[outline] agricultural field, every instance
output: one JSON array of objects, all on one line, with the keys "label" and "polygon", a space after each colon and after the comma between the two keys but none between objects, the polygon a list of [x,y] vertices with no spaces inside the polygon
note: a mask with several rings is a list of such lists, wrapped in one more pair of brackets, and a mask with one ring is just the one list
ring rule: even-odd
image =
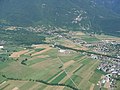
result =
[{"label": "agricultural field", "polygon": [[[72,32],[71,37],[72,38],[68,38],[70,33],[69,34],[65,33],[63,34],[66,34],[65,37],[61,35],[54,36],[48,37],[46,38],[46,42],[50,44],[43,44],[23,45],[18,46],[14,45],[10,45],[4,46],[4,49],[1,49],[0,52],[0,90],[98,90],[100,87],[99,82],[104,75],[106,75],[107,74],[102,72],[97,69],[97,68],[101,62],[100,61],[99,59],[92,58],[90,55],[89,51],[93,51],[94,47],[90,46],[89,48],[89,45],[98,43],[104,39],[102,38],[109,40],[118,40],[119,42],[119,38],[114,37],[110,37],[106,35],[94,35],[92,36],[88,34],[86,34],[82,32]],[[118,80],[116,90],[119,90],[119,87],[120,83]],[[66,47],[68,47],[67,49],[65,48],[58,47],[55,45],[60,45]],[[108,90],[108,88],[106,87],[102,87],[101,86],[102,90]],[[75,51],[75,49],[80,50],[82,51],[81,52],[77,51]],[[82,52],[83,49],[84,52]]]},{"label": "agricultural field", "polygon": [[4,61],[5,62],[0,61],[0,90],[96,90],[97,84],[100,79],[102,75],[102,74],[95,70],[99,64],[99,61],[90,58],[86,55],[79,52],[77,52],[70,50],[64,50],[64,52],[60,52],[62,51],[58,48],[52,47],[48,44],[44,45],[40,44],[41,45],[35,45],[31,47],[33,48],[23,48],[19,49],[16,51],[15,52],[11,51],[11,55],[10,55],[8,60]]},{"label": "agricultural field", "polygon": [[83,35],[85,36],[82,36],[82,39],[87,42],[90,43],[101,41],[96,37],[94,36]]}]

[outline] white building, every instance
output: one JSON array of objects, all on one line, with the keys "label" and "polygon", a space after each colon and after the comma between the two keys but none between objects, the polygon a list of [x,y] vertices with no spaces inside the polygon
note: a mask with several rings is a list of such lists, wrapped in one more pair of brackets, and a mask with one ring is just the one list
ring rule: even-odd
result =
[{"label": "white building", "polygon": [[3,49],[4,47],[5,46],[0,46],[0,49]]},{"label": "white building", "polygon": [[60,49],[59,52],[62,53],[63,53],[67,50]]},{"label": "white building", "polygon": [[96,59],[98,59],[98,56],[93,54],[91,54],[91,58]]}]

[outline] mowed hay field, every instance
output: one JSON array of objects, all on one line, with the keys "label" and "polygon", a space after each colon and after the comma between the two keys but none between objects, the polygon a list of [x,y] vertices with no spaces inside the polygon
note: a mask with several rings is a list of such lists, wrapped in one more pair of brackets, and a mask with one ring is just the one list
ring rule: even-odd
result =
[{"label": "mowed hay field", "polygon": [[[27,49],[27,52],[24,53],[20,55],[17,59],[13,57],[13,60],[7,61],[2,63],[0,67],[0,90],[74,90],[71,88],[67,86],[78,88],[81,90],[90,90],[91,87],[93,87],[93,90],[97,90],[93,86],[94,83],[95,87],[102,74],[96,71],[97,65],[98,67],[99,62],[98,60],[94,60],[85,55],[84,54],[72,51],[66,50],[66,52],[59,52],[59,49],[50,47],[49,45],[38,45],[31,49]],[[4,75],[8,78],[12,78],[17,80],[8,80],[5,78],[1,76]],[[44,83],[35,81],[37,80],[41,80],[45,82]],[[24,62],[25,64],[20,63],[24,60],[27,60]],[[60,86],[59,84],[64,84],[64,86]],[[72,79],[74,82],[74,83],[70,80]],[[75,83],[77,86],[77,87],[73,84]],[[66,73],[67,71],[67,75]]]}]

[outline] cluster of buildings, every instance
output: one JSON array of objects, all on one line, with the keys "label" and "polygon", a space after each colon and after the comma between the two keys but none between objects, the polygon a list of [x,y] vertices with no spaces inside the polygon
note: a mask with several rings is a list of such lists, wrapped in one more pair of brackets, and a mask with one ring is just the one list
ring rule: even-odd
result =
[{"label": "cluster of buildings", "polygon": [[96,43],[94,50],[94,52],[100,53],[103,54],[113,55],[119,57],[120,55],[120,42],[114,41],[110,41],[112,42],[108,41],[110,42],[106,41],[104,42],[103,40],[102,42]]},{"label": "cluster of buildings", "polygon": [[105,59],[103,55],[103,57],[96,57],[101,60],[101,62],[97,69],[104,72],[105,73],[106,73],[105,77],[101,79],[100,83],[101,81],[101,86],[103,84],[104,85],[105,84],[106,86],[106,82],[108,86],[105,88],[112,88],[110,89],[115,88],[117,87],[116,83],[118,83],[115,81],[120,79],[120,59],[105,57]]},{"label": "cluster of buildings", "polygon": [[106,75],[101,77],[101,79],[98,83],[97,85],[101,86],[100,87],[100,88],[104,87],[108,89],[108,90],[112,90],[117,87],[116,82],[116,80],[111,78],[111,75],[109,74]]},{"label": "cluster of buildings", "polygon": [[87,42],[81,39],[76,39],[78,38],[72,40],[75,44],[80,45],[88,43]]},{"label": "cluster of buildings", "polygon": [[120,76],[120,60],[119,63],[116,63],[108,61],[102,61],[100,65],[98,67],[99,70],[101,70],[106,73],[111,74],[111,76],[115,78],[119,78]]},{"label": "cluster of buildings", "polygon": [[[97,53],[104,54],[103,57],[102,55],[97,55],[91,54],[91,58],[100,60],[101,63],[100,64],[97,69],[105,73],[105,76],[101,78],[101,79],[98,84],[99,84],[100,87],[104,86],[104,87],[109,89],[110,90],[111,90],[117,87],[117,80],[120,80],[120,43],[115,41],[102,41],[104,42],[99,42],[95,44],[92,45],[92,44],[88,46],[92,46],[94,47],[93,51]],[[104,56],[105,55],[109,55],[114,56],[117,58],[111,57]]]}]

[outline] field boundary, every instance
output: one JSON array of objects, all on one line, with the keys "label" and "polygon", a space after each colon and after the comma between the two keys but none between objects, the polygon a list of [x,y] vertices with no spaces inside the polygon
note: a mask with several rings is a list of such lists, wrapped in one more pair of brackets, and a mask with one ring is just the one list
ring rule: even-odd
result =
[{"label": "field boundary", "polygon": [[29,79],[23,79],[25,80],[21,79],[18,79],[6,77],[5,75],[1,75],[8,80],[19,81],[24,81],[37,82],[42,83],[47,85],[56,86],[64,86],[70,88],[74,90],[79,90],[79,89],[72,86],[68,85],[61,83],[63,84],[53,83],[49,83],[45,81],[41,80],[37,80]]}]

